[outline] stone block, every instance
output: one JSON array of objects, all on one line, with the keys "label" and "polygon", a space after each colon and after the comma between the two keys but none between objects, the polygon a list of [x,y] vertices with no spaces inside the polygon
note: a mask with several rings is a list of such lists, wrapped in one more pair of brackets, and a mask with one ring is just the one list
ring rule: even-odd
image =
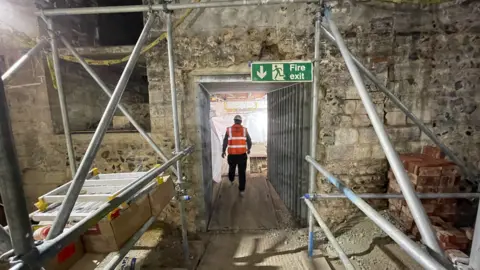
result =
[{"label": "stone block", "polygon": [[378,138],[373,128],[360,128],[358,129],[359,137],[359,143],[373,144],[377,144],[379,143]]},{"label": "stone block", "polygon": [[346,95],[346,99],[351,100],[360,100],[360,96],[359,96],[357,88],[353,85],[349,85],[346,91],[345,97]]},{"label": "stone block", "polygon": [[351,115],[355,113],[358,100],[346,100],[344,103],[344,114]]},{"label": "stone block", "polygon": [[386,122],[387,125],[392,126],[402,126],[406,125],[406,117],[404,113],[402,112],[387,112],[385,116]]},{"label": "stone block", "polygon": [[371,123],[369,118],[368,115],[364,114],[358,115],[360,114],[357,114],[353,115],[353,126],[356,127],[366,127],[371,126]]},{"label": "stone block", "polygon": [[391,140],[395,142],[402,141],[417,141],[420,139],[421,133],[419,128],[417,127],[387,127],[387,132]]},{"label": "stone block", "polygon": [[335,145],[353,144],[357,143],[359,135],[358,130],[351,128],[342,128],[335,130]]},{"label": "stone block", "polygon": [[328,146],[326,149],[326,159],[327,161],[332,160],[352,160],[354,159],[353,155],[355,147],[354,145],[335,145],[333,146]]},{"label": "stone block", "polygon": [[383,149],[380,145],[373,145],[372,148],[372,153],[371,155],[372,159],[385,159],[386,157],[386,156]]}]

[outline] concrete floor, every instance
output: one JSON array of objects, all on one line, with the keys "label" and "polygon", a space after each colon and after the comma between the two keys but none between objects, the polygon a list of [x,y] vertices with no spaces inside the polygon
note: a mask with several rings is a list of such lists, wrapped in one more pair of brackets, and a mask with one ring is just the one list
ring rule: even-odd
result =
[{"label": "concrete floor", "polygon": [[[245,196],[240,198],[238,188],[238,180],[232,186],[228,180],[224,179],[218,188],[218,193],[209,227],[212,232],[202,259],[197,269],[203,270],[252,269],[313,269],[306,257],[306,237],[299,241],[290,241],[295,234],[295,230],[286,230],[282,227],[285,222],[284,217],[279,211],[288,212],[266,178],[265,174],[248,175]],[[323,258],[316,258],[317,264],[324,267],[314,269],[331,269]]]},{"label": "concrete floor", "polygon": [[271,229],[277,228],[278,224],[274,209],[269,187],[264,174],[256,174],[255,176],[249,175],[247,178],[246,188],[244,197],[240,197],[238,187],[238,180],[234,181],[232,186],[228,179],[223,179],[218,188],[217,197],[214,203],[214,207],[208,230],[248,230]]}]

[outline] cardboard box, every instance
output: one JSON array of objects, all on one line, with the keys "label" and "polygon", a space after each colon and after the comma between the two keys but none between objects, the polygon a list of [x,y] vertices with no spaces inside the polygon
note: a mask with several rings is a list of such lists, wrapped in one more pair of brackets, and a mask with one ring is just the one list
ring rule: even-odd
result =
[{"label": "cardboard box", "polygon": [[78,239],[77,241],[70,244],[65,247],[58,253],[54,259],[53,259],[45,266],[47,270],[68,270],[80,260],[85,254],[81,239]]},{"label": "cardboard box", "polygon": [[84,242],[85,250],[92,253],[106,253],[119,250],[124,244],[151,216],[151,210],[149,196],[145,195],[130,203],[126,209],[122,209],[112,220],[108,220],[106,217],[93,227],[88,230],[82,237]]},{"label": "cardboard box", "polygon": [[156,188],[149,192],[148,196],[149,198],[151,209],[151,215],[156,216],[162,212],[165,207],[172,199],[175,195],[175,188],[173,182],[169,176],[165,177],[164,175],[163,179],[163,183],[156,186]]}]

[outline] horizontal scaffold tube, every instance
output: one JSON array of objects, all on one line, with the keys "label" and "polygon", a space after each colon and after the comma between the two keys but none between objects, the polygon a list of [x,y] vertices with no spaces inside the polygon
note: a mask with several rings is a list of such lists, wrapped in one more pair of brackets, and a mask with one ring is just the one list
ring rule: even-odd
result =
[{"label": "horizontal scaffold tube", "polygon": [[157,11],[166,10],[192,9],[209,8],[234,7],[245,6],[268,5],[302,3],[311,3],[316,2],[311,0],[271,0],[267,1],[261,0],[244,0],[242,1],[230,1],[210,2],[175,4],[159,4],[148,6],[150,5],[140,5],[118,6],[94,7],[72,8],[47,9],[36,13],[36,15],[54,16],[71,15],[85,15],[98,14],[121,13],[147,12],[151,10]]},{"label": "horizontal scaffold tube", "polygon": [[[451,199],[458,198],[480,198],[480,193],[416,193],[417,197],[421,199],[448,199],[453,198]],[[356,194],[359,198],[366,199],[405,199],[403,194],[398,194],[386,193],[382,194],[374,193],[365,193],[361,194]],[[310,199],[344,199],[348,197],[344,194],[334,194],[331,193],[327,194],[305,194],[303,198]]]},{"label": "horizontal scaffold tube", "polygon": [[432,257],[423,249],[386,219],[365,201],[359,197],[350,189],[344,186],[340,181],[327,171],[319,164],[308,155],[305,159],[317,169],[326,179],[340,190],[354,204],[382,230],[386,233],[403,249],[425,269],[438,270],[446,270],[446,268]]}]

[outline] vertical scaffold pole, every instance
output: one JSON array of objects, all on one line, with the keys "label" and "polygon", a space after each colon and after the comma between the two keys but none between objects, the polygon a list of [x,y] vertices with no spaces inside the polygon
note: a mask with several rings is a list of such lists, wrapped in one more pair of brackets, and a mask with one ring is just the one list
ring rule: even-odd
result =
[{"label": "vertical scaffold pole", "polygon": [[[175,65],[173,47],[173,32],[172,11],[167,11],[167,46],[168,52],[169,72],[171,92],[172,112],[174,133],[175,147],[175,152],[177,153],[181,150],[181,146],[179,126],[178,110],[177,105],[177,93],[175,83]],[[188,243],[187,226],[185,209],[184,200],[178,200],[180,208],[181,221],[182,231],[182,241],[185,261],[189,266],[190,262],[189,245]],[[178,184],[182,192],[184,191],[182,170],[180,161],[177,161],[176,165],[178,174]]]},{"label": "vertical scaffold pole", "polygon": [[[320,1],[318,9],[316,16],[315,25],[314,59],[314,68],[312,88],[312,101],[311,122],[310,145],[310,156],[314,159],[316,158],[317,130],[318,99],[318,90],[319,82],[318,78],[319,74],[320,46],[321,24],[322,17],[321,10],[324,1]],[[308,246],[308,256],[313,257],[314,235],[313,229],[315,220],[312,212],[309,207],[308,214],[308,239],[309,237]],[[310,163],[309,168],[309,184],[308,191],[311,195],[315,192],[316,172],[315,168]]]},{"label": "vertical scaffold pole", "polygon": [[54,30],[53,20],[49,17],[46,22],[47,22],[48,31],[51,39],[50,42],[52,52],[52,56],[53,66],[55,77],[55,82],[53,82],[57,89],[62,120],[67,149],[68,158],[71,172],[73,177],[76,172],[76,163],[74,153],[73,144],[71,136],[66,99],[64,92],[60,66],[60,61],[58,51],[56,36]]},{"label": "vertical scaffold pole", "polygon": [[33,235],[30,223],[20,170],[17,158],[14,140],[9,114],[9,108],[4,88],[3,81],[0,81],[0,192],[5,211],[6,217],[10,232],[10,239],[8,239],[8,233],[2,229],[3,240],[7,247],[13,247],[16,256],[20,257],[28,255],[33,250],[34,246]]}]

